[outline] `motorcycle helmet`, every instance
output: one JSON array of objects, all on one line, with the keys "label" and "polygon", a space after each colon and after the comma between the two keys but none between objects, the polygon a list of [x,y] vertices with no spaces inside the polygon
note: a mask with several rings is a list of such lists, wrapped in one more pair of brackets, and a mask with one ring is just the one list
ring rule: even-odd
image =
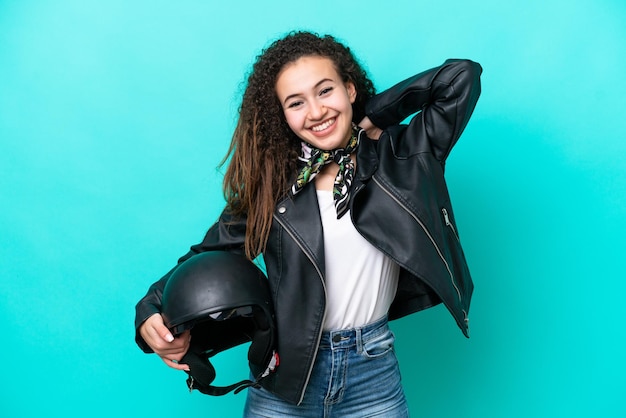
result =
[{"label": "motorcycle helmet", "polygon": [[[224,251],[212,251],[194,255],[176,268],[168,279],[162,295],[162,314],[165,324],[174,336],[190,329],[191,337],[189,350],[180,362],[189,366],[187,384],[190,391],[194,389],[209,395],[222,395],[234,390],[236,394],[243,389],[258,383],[278,366],[278,356],[274,349],[276,343],[274,313],[267,278],[255,264],[242,255]],[[249,367],[256,381],[244,380],[225,387],[211,386],[216,374],[210,358],[223,351],[247,342],[251,342],[248,352]]]}]

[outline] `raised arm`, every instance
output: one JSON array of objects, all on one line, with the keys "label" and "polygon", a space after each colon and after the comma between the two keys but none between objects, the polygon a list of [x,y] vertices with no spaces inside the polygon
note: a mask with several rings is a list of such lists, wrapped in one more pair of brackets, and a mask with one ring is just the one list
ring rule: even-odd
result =
[{"label": "raised arm", "polygon": [[423,72],[400,82],[372,98],[366,105],[366,114],[374,125],[382,129],[401,122],[411,115],[417,113],[409,125],[409,130],[418,137],[424,137],[430,142],[433,153],[439,160],[444,161],[463,131],[469,120],[481,92],[480,77],[482,69],[479,64],[469,60],[461,60],[449,59],[442,65]]}]

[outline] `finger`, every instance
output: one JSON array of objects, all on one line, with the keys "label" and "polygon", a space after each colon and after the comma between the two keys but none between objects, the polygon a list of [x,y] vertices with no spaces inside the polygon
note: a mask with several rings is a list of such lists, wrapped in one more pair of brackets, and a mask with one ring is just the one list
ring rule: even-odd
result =
[{"label": "finger", "polygon": [[186,330],[177,337],[178,338],[179,338],[184,342],[187,347],[189,346],[191,338],[191,334],[189,330]]},{"label": "finger", "polygon": [[162,346],[158,347],[155,351],[160,357],[168,359],[175,362],[180,360],[185,354],[188,350],[190,346],[190,340],[191,338],[189,330],[177,336],[171,343],[166,343],[164,342]]},{"label": "finger", "polygon": [[164,343],[171,342],[167,334],[171,335],[168,329],[164,326],[162,316],[157,313],[148,318],[141,326],[139,330],[141,336],[154,350],[155,347],[161,347]]},{"label": "finger", "polygon": [[155,320],[153,326],[158,335],[164,340],[170,343],[174,341],[174,337],[167,327],[164,324],[161,316],[159,315],[157,320]]},{"label": "finger", "polygon": [[190,371],[190,367],[186,364],[178,363],[178,361],[169,359],[164,357],[160,357],[166,365],[172,368],[177,370]]},{"label": "finger", "polygon": [[173,335],[172,335],[166,327],[165,331],[161,330],[159,331],[159,335],[166,341],[170,343],[174,341],[174,338]]}]

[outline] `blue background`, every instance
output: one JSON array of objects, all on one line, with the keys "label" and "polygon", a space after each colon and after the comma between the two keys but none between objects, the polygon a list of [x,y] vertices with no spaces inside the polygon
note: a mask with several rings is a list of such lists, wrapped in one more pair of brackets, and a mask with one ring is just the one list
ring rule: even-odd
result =
[{"label": "blue background", "polygon": [[[406,391],[415,417],[625,417],[626,370],[623,323],[625,284],[623,239],[626,228],[626,127],[622,114],[626,108],[626,3],[617,0],[439,1],[232,1],[0,1],[0,312],[2,335],[0,342],[0,417],[64,417],[239,416],[245,395],[214,398],[186,391],[183,373],[166,368],[156,356],[143,355],[133,343],[134,305],[150,284],[168,270],[203,234],[222,209],[220,160],[227,150],[246,71],[263,46],[292,28],[334,34],[349,45],[370,71],[378,90],[451,57],[471,58],[483,64],[483,93],[474,116],[447,164],[447,174],[463,242],[476,284],[471,316],[472,339],[466,341],[444,308],[438,307],[393,323]],[[245,348],[222,354],[218,364],[218,385],[246,376]]]}]

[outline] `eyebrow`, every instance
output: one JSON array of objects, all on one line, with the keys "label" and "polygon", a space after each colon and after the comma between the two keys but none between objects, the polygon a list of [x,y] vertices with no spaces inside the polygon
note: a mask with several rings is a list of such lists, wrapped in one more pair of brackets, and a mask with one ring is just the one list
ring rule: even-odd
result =
[{"label": "eyebrow", "polygon": [[[318,87],[325,82],[330,81],[330,82],[334,82],[335,81],[329,78],[325,78],[321,80],[314,85],[313,88],[314,89]],[[284,104],[290,99],[301,95],[301,93],[295,93],[288,96],[284,99],[282,103]]]}]

